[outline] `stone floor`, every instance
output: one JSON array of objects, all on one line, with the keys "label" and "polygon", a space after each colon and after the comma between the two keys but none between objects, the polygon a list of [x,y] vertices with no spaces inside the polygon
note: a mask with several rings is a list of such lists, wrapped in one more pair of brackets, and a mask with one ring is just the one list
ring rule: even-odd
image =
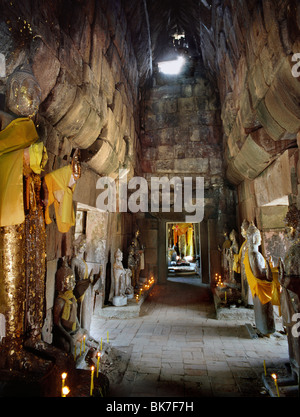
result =
[{"label": "stone floor", "polygon": [[107,319],[95,316],[92,321],[91,336],[97,340],[105,339],[109,330],[109,343],[124,352],[130,353],[127,368],[121,383],[111,384],[110,397],[265,397],[269,395],[263,387],[262,376],[264,370],[263,363],[265,359],[268,374],[274,372],[279,375],[285,369],[284,365],[288,360],[288,349],[286,336],[280,334],[252,339],[243,321],[227,320],[216,320],[213,301],[209,289],[196,278],[172,278],[164,285],[156,285],[142,306],[139,317],[128,319]]}]

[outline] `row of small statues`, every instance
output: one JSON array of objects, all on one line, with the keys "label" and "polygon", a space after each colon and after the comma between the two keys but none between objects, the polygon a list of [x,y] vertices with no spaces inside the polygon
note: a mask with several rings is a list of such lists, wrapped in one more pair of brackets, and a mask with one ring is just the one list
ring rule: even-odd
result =
[{"label": "row of small statues", "polygon": [[[58,294],[55,301],[53,313],[54,319],[54,344],[59,347],[68,352],[73,352],[76,341],[80,340],[83,336],[88,334],[87,330],[82,328],[81,311],[85,293],[90,284],[94,285],[99,276],[94,274],[93,268],[89,271],[87,263],[84,258],[86,247],[86,241],[84,236],[80,236],[76,241],[77,253],[72,259],[69,266],[67,259],[64,259],[63,265],[59,268],[56,274],[56,289]],[[128,263],[128,268],[123,268],[123,253],[119,248],[115,253],[115,261],[113,265],[113,277],[114,287],[112,304],[116,306],[123,306],[127,304],[127,300],[134,297],[134,290],[138,287],[138,283],[140,271],[143,267],[143,261],[142,256],[144,252],[144,248],[139,241],[139,231],[137,231],[129,248]]]}]

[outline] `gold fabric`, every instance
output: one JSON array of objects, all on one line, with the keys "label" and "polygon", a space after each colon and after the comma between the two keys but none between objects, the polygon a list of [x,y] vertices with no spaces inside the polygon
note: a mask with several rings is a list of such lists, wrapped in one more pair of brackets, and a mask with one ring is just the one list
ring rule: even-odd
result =
[{"label": "gold fabric", "polygon": [[76,184],[74,184],[71,189],[68,185],[69,185],[72,173],[71,164],[45,175],[45,180],[49,193],[48,200],[48,204],[45,211],[45,218],[46,224],[50,224],[52,222],[49,215],[49,207],[54,203],[57,226],[60,232],[67,233],[71,226],[75,225],[75,216],[73,206],[73,194]]},{"label": "gold fabric", "polygon": [[76,330],[76,306],[75,304],[76,300],[72,290],[68,290],[70,291],[65,291],[64,293],[60,293],[58,297],[63,299],[65,302],[61,317],[64,321],[63,324],[67,327],[69,327],[72,331]]},{"label": "gold fabric", "polygon": [[38,142],[40,143],[36,143],[32,144],[29,148],[30,162],[30,167],[34,173],[38,174],[42,174],[41,173],[48,159],[46,148],[42,142]]},{"label": "gold fabric", "polygon": [[234,254],[234,256],[233,271],[234,271],[238,273],[241,273],[241,263],[242,253],[243,249],[247,242],[247,240],[245,240],[242,244],[239,251],[239,254]]},{"label": "gold fabric", "polygon": [[[276,271],[274,271],[273,278],[273,282],[264,281],[266,280],[257,279],[252,272],[249,260],[248,249],[246,249],[244,260],[245,270],[248,282],[253,298],[256,294],[263,305],[271,301],[273,305],[280,305],[280,301],[279,294],[280,286],[278,280],[278,270],[276,279]],[[272,268],[272,273],[276,268]]]},{"label": "gold fabric", "polygon": [[30,118],[20,118],[14,120],[4,129],[0,133],[0,227],[5,226],[16,225],[24,222],[25,218],[24,212],[23,195],[23,155],[24,149],[36,141],[38,137],[34,124]]}]

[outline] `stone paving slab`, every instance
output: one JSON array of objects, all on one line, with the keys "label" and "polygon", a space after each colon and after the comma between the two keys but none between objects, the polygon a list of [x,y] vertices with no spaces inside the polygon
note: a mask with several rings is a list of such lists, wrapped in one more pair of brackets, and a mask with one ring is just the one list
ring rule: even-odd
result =
[{"label": "stone paving slab", "polygon": [[[109,319],[97,316],[92,317],[91,336],[95,339],[106,338],[107,331],[109,331],[110,344],[115,347],[128,345],[131,349],[131,356],[122,382],[111,386],[111,396],[143,397],[160,396],[181,397],[186,396],[193,397],[260,397],[269,395],[264,389],[262,380],[263,364],[264,359],[269,367],[281,369],[288,360],[288,348],[286,336],[282,335],[252,339],[243,320],[217,320],[213,318],[214,305],[208,288],[199,284],[193,285],[182,278],[180,283],[173,280],[164,285],[156,285],[141,307],[140,316],[126,319]],[[130,328],[130,337],[127,336]]]}]

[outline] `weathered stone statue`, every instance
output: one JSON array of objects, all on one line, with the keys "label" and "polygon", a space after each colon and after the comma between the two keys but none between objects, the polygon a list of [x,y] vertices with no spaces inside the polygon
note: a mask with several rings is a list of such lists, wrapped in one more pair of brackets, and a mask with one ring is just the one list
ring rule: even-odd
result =
[{"label": "weathered stone statue", "polygon": [[125,294],[128,299],[129,299],[133,298],[134,294],[134,289],[132,285],[132,273],[131,269],[127,268],[126,270],[125,268]]},{"label": "weathered stone statue", "polygon": [[140,271],[144,269],[144,248],[139,239],[140,232],[141,231],[137,230],[133,239],[132,238],[132,243],[134,247],[135,255],[136,266],[135,275],[135,288],[138,286],[139,282],[140,275]]},{"label": "weathered stone statue", "polygon": [[255,320],[258,331],[264,335],[268,335],[275,332],[275,326],[272,301],[273,285],[273,279],[270,266],[258,249],[261,244],[261,233],[251,221],[247,231],[247,239],[248,245],[245,253],[244,264],[248,283],[253,297],[254,305]]},{"label": "weathered stone statue", "polygon": [[239,284],[240,280],[240,270],[238,262],[238,258],[239,248],[237,240],[237,232],[233,229],[230,234],[229,236],[231,243],[228,253],[229,275],[229,282],[235,284]]},{"label": "weathered stone statue", "polygon": [[58,294],[55,300],[53,311],[53,320],[54,324],[53,331],[53,341],[55,346],[69,353],[73,353],[75,344],[87,333],[85,330],[80,328],[80,326],[77,315],[77,301],[74,295],[73,291],[75,287],[75,278],[72,270],[68,265],[66,259],[63,265],[58,270],[56,274],[56,287]]},{"label": "weathered stone statue", "polygon": [[241,226],[241,234],[244,239],[244,241],[241,246],[239,251],[238,260],[240,269],[241,279],[241,294],[243,303],[245,306],[249,305],[253,305],[253,300],[251,292],[248,284],[247,277],[245,271],[245,267],[244,262],[245,254],[247,247],[247,232],[249,225],[249,224],[248,220],[244,219]]},{"label": "weathered stone statue", "polygon": [[74,243],[75,251],[75,255],[71,261],[71,268],[73,272],[75,279],[75,283],[74,294],[77,300],[78,306],[78,318],[81,326],[84,321],[83,312],[85,301],[85,294],[93,278],[93,269],[89,270],[87,262],[85,260],[85,254],[87,245],[85,235],[80,235]]},{"label": "weathered stone statue", "polygon": [[230,239],[228,238],[228,234],[226,230],[223,231],[224,241],[221,248],[220,246],[219,248],[220,253],[221,251],[221,270],[223,278],[223,281],[228,282],[229,280],[229,267],[228,256],[231,243]]},{"label": "weathered stone statue", "polygon": [[127,298],[125,294],[125,281],[126,277],[125,275],[126,273],[122,263],[123,255],[120,249],[118,249],[115,254],[115,262],[113,266],[114,284],[114,290],[113,305],[118,306],[122,306],[127,304]]},{"label": "weathered stone statue", "polygon": [[285,221],[287,228],[287,235],[292,244],[286,254],[284,262],[279,258],[279,280],[281,287],[281,309],[283,325],[286,328],[288,341],[289,357],[292,373],[296,380],[299,380],[300,356],[299,327],[295,326],[299,318],[298,315],[300,312],[300,212],[295,205],[291,205],[286,216]]},{"label": "weathered stone statue", "polygon": [[29,362],[23,350],[25,335],[32,340],[32,346],[40,341],[43,322],[45,265],[45,228],[41,198],[41,181],[40,174],[47,160],[47,154],[42,142],[38,142],[39,137],[32,119],[35,115],[39,107],[41,96],[41,90],[28,65],[24,65],[15,69],[8,79],[6,99],[7,112],[0,112],[0,242],[2,262],[3,267],[0,272],[0,312],[5,316],[5,340],[4,344],[8,349],[9,361],[12,368],[17,367]]},{"label": "weathered stone statue", "polygon": [[133,288],[135,288],[137,284],[136,279],[136,266],[135,249],[133,243],[129,246],[128,251],[128,267],[131,271],[132,275],[131,280],[131,284]]}]

